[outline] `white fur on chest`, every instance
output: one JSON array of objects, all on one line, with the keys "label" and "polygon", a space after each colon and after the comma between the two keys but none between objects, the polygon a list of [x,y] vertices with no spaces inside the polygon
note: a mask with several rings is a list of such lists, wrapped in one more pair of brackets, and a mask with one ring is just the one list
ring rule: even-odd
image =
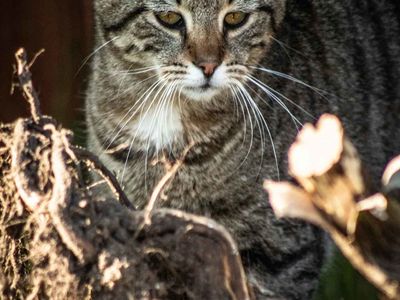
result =
[{"label": "white fur on chest", "polygon": [[157,151],[168,148],[181,139],[183,133],[183,129],[180,112],[175,106],[167,106],[160,110],[152,109],[147,112],[143,112],[141,116],[133,125],[132,136],[133,134],[134,139],[139,139],[144,142],[143,148],[144,147],[146,151],[148,147],[154,146]]}]

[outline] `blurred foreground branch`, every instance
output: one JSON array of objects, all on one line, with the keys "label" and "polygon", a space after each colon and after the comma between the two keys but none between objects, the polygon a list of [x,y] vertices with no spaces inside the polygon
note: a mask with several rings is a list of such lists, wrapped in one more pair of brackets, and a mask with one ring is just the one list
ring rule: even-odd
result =
[{"label": "blurred foreground branch", "polygon": [[398,299],[400,295],[400,180],[400,157],[396,159],[388,166],[384,176],[384,182],[381,193],[371,194],[366,176],[356,150],[346,137],[340,121],[332,115],[324,115],[315,127],[308,124],[299,134],[296,141],[292,146],[289,152],[289,172],[296,179],[300,186],[296,186],[292,184],[266,181],[265,186],[270,195],[270,202],[277,216],[303,219],[319,226],[326,230],[343,253],[354,266],[389,299]]}]

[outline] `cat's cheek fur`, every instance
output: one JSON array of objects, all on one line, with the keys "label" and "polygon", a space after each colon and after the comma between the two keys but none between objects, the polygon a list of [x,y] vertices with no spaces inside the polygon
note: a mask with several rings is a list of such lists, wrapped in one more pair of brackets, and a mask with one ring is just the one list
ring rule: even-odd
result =
[{"label": "cat's cheek fur", "polygon": [[201,88],[205,83],[206,85],[206,80],[201,69],[198,68],[191,64],[187,67],[187,74],[182,82],[182,83],[184,87],[193,88]]},{"label": "cat's cheek fur", "polygon": [[219,88],[223,88],[227,86],[228,78],[227,73],[227,69],[225,65],[226,64],[223,64],[217,68],[210,81],[210,84],[214,87]]}]

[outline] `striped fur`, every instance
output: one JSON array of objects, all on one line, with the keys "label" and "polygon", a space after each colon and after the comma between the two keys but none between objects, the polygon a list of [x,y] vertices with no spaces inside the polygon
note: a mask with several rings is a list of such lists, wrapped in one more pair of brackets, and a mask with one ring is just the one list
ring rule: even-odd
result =
[{"label": "striped fur", "polygon": [[[190,141],[197,143],[167,192],[168,198],[161,205],[212,217],[228,228],[238,242],[250,282],[254,286],[258,299],[309,299],[317,284],[324,253],[321,233],[311,226],[299,222],[275,219],[261,186],[264,179],[286,178],[286,153],[301,123],[312,121],[323,112],[333,112],[340,116],[367,165],[372,178],[378,178],[385,163],[400,150],[400,127],[397,123],[400,112],[400,33],[399,29],[400,5],[396,0],[374,0],[356,1],[334,0],[315,1],[307,0],[95,0],[97,43],[87,101],[87,120],[89,132],[89,145],[118,176],[133,203],[140,209],[144,206],[154,186],[165,172],[163,166],[151,164],[163,151],[172,159],[177,158]],[[181,13],[185,21],[185,27],[175,30],[166,29],[155,19],[154,13],[172,10]],[[250,13],[249,21],[235,32],[224,30],[222,19],[230,11],[244,11]],[[206,87],[202,87],[204,78],[197,64],[205,60],[215,61],[220,65]],[[247,97],[251,97],[258,108],[251,106]],[[165,75],[165,82],[156,82]],[[247,92],[239,90],[240,83]]]}]

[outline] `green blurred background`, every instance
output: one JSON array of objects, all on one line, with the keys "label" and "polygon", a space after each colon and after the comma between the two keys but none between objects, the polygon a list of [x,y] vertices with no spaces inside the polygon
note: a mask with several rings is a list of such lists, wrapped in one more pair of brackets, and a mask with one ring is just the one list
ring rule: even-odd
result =
[{"label": "green blurred background", "polygon": [[[34,83],[40,94],[42,109],[44,113],[53,116],[65,126],[74,130],[78,143],[84,143],[84,95],[89,67],[88,63],[81,69],[83,62],[91,53],[93,28],[91,4],[90,0],[43,0],[39,1],[27,0],[18,1],[8,0],[0,0],[0,122],[9,122],[28,114],[27,106],[18,91],[11,97],[10,92],[12,73],[12,65],[14,61],[14,52],[21,46],[26,48],[31,57],[43,47],[46,51],[36,62],[32,69],[34,76]],[[321,279],[322,284],[315,299],[373,300],[377,298],[375,290],[360,277],[340,254],[336,254]]]}]

